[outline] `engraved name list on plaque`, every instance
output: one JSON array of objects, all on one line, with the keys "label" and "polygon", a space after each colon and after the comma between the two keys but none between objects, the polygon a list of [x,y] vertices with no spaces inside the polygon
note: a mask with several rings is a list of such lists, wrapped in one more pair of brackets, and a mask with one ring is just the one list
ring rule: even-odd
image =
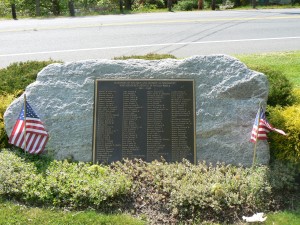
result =
[{"label": "engraved name list on plaque", "polygon": [[94,163],[110,163],[115,161],[119,161],[125,158],[131,159],[138,158],[150,162],[154,160],[160,160],[162,156],[168,162],[179,162],[186,159],[193,163],[196,161],[195,128],[195,109],[194,86],[194,79],[166,80],[142,79],[136,80],[96,79],[95,84],[94,123],[93,148],[93,159]]}]

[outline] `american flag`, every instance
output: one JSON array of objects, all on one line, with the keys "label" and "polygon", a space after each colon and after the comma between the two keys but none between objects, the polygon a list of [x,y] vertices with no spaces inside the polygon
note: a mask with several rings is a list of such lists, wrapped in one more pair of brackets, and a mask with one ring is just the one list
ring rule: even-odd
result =
[{"label": "american flag", "polygon": [[[28,102],[26,102],[26,138],[24,138],[25,119],[24,116],[24,104],[20,114],[18,120],[17,120],[9,139],[9,143],[21,148],[28,152],[32,154],[38,154],[43,152],[49,136],[42,123],[40,119],[30,106]],[[26,145],[25,144],[26,141]],[[25,147],[26,146],[26,150]]]},{"label": "american flag", "polygon": [[[284,131],[277,129],[273,127],[269,123],[266,118],[265,112],[261,106],[260,109],[257,114],[256,117],[253,127],[250,141],[255,143],[258,140],[266,140],[267,138],[267,133],[269,133],[271,131],[275,131],[283,135],[287,135],[286,134]],[[260,120],[259,122],[258,124],[258,120]]]}]

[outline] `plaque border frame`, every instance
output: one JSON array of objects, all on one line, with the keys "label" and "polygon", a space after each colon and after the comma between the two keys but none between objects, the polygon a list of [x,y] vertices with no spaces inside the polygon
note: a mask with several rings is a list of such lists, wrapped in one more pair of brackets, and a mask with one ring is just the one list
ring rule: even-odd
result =
[{"label": "plaque border frame", "polygon": [[[98,81],[123,81],[127,82],[134,81],[190,81],[192,82],[193,90],[192,89],[193,97],[193,115],[194,135],[194,160],[193,164],[196,164],[197,160],[197,150],[196,141],[197,143],[196,137],[197,139],[196,130],[196,108],[195,83],[195,79],[191,78],[177,79],[154,79],[149,78],[143,79],[121,79],[105,78],[103,79],[99,78],[95,78],[94,81],[94,94],[93,115],[93,129],[92,150],[92,159],[94,164],[97,164],[96,157],[96,146],[95,148],[96,142],[96,118],[97,102],[98,84],[97,86]],[[172,163],[174,162],[169,162]]]}]

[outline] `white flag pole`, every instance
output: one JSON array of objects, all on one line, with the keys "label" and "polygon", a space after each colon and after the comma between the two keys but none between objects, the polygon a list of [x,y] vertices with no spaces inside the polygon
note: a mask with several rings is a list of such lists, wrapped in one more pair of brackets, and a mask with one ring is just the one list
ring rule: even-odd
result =
[{"label": "white flag pole", "polygon": [[24,94],[24,145],[25,155],[27,150],[26,135],[26,94]]},{"label": "white flag pole", "polygon": [[256,162],[256,152],[257,148],[258,136],[260,121],[261,109],[261,104],[262,102],[259,103],[258,116],[258,121],[256,135],[255,139],[255,143],[253,153],[253,160],[252,167],[254,167]]}]

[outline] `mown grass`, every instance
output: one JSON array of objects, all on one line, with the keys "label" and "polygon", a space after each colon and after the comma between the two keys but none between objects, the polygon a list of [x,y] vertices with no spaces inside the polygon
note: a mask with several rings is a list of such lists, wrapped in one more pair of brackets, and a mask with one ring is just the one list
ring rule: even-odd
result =
[{"label": "mown grass", "polygon": [[285,211],[281,212],[271,213],[267,215],[268,217],[265,223],[265,225],[299,225],[300,223],[300,206],[299,209],[294,211]]},{"label": "mown grass", "polygon": [[294,51],[290,52],[279,52],[273,53],[242,55],[237,55],[236,57],[243,62],[250,68],[254,70],[260,71],[263,69],[273,68],[272,69],[282,73],[295,85],[295,88],[300,88],[300,51]]},{"label": "mown grass", "polygon": [[3,225],[19,224],[42,225],[53,225],[62,224],[83,225],[81,224],[90,225],[94,224],[101,225],[122,225],[126,224],[131,225],[142,225],[146,223],[141,220],[126,214],[114,214],[110,215],[106,214],[101,214],[91,210],[89,211],[66,211],[54,209],[46,208],[29,207],[1,199],[0,200],[0,224]]}]

